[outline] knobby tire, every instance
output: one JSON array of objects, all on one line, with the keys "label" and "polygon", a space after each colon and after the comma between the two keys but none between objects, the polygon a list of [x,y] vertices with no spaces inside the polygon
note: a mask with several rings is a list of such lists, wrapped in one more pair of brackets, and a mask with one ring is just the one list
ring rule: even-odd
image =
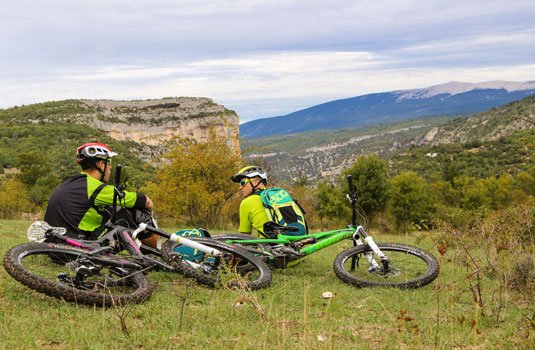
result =
[{"label": "knobby tire", "polygon": [[[434,256],[422,249],[408,245],[393,243],[382,243],[377,245],[390,258],[389,271],[370,269],[370,265],[364,254],[372,252],[368,245],[360,245],[346,250],[339,254],[336,258],[333,266],[335,274],[344,282],[359,287],[369,287],[373,286],[396,287],[406,289],[422,287],[430,283],[438,276],[439,268],[438,262]],[[374,255],[375,260],[381,265],[380,260]],[[351,263],[353,259],[356,259],[354,264]],[[351,270],[352,264],[355,270]]]},{"label": "knobby tire", "polygon": [[[153,289],[148,280],[141,271],[118,268],[118,258],[110,255],[99,255],[97,265],[100,272],[84,275],[83,271],[77,273],[73,271],[83,265],[92,265],[88,262],[80,264],[79,260],[87,256],[88,251],[83,249],[59,244],[45,243],[29,243],[16,246],[10,249],[4,257],[4,266],[7,272],[16,280],[32,289],[50,296],[71,302],[91,305],[106,306],[117,306],[129,303],[139,303],[150,297]],[[76,280],[75,275],[82,278]]]}]

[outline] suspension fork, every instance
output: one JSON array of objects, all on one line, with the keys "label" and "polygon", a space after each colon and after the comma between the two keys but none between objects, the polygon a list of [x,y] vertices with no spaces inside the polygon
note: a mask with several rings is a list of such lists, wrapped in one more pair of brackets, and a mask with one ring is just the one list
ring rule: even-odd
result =
[{"label": "suspension fork", "polygon": [[138,228],[132,234],[132,239],[137,239],[138,234],[144,231],[159,235],[166,238],[171,241],[178,243],[211,255],[219,257],[222,256],[222,252],[214,248],[212,248],[201,243],[197,242],[185,237],[177,235],[174,233],[168,233],[159,229],[146,225],[148,224],[141,223]]},{"label": "suspension fork", "polygon": [[[370,265],[370,268],[380,268],[380,266],[374,258],[374,254],[378,257],[386,271],[388,268],[388,264],[389,260],[387,255],[383,253],[374,241],[372,237],[367,234],[362,226],[358,226],[353,234],[353,238],[354,246],[367,244],[370,247],[371,251],[365,253],[366,259]],[[357,257],[353,256],[351,263],[351,271],[354,271]],[[361,238],[361,237],[364,238],[364,243]]]}]

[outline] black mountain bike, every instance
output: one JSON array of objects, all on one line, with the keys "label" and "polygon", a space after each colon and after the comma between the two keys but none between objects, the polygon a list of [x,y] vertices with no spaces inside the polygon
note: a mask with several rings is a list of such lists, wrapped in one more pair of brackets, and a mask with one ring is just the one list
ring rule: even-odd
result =
[{"label": "black mountain bike", "polygon": [[[267,265],[242,248],[211,239],[198,239],[194,241],[159,229],[151,214],[145,211],[135,211],[122,208],[117,209],[117,198],[121,199],[124,193],[125,185],[120,185],[121,166],[119,164],[116,169],[114,202],[110,219],[107,224],[107,232],[97,240],[84,240],[67,237],[65,228],[52,227],[43,221],[34,222],[27,231],[28,238],[32,243],[18,245],[10,249],[4,257],[4,267],[13,278],[32,289],[50,296],[77,303],[107,306],[129,303],[136,303],[147,299],[152,294],[153,289],[145,274],[149,271],[155,269],[172,272],[177,272],[210,286],[223,285],[233,287],[246,287],[250,289],[256,289],[268,286],[271,281],[271,271]],[[138,239],[147,233],[161,236],[169,240],[164,246],[166,254],[162,257],[162,251],[141,244]],[[202,261],[190,262],[174,251],[178,243],[204,252]],[[243,270],[242,266],[247,266],[247,271]]]}]

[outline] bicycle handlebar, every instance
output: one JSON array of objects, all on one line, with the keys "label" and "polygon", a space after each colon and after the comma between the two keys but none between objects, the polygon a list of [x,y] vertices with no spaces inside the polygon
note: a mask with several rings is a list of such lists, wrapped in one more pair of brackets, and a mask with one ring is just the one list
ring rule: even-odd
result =
[{"label": "bicycle handlebar", "polygon": [[352,226],[355,227],[357,226],[357,221],[356,202],[356,198],[355,189],[353,185],[352,175],[348,175],[347,180],[348,178],[349,192],[348,197],[351,203],[352,211]]},{"label": "bicycle handlebar", "polygon": [[117,164],[116,168],[115,179],[114,185],[117,186],[121,185],[120,184],[120,182],[122,166],[121,164]]},{"label": "bicycle handlebar", "polygon": [[352,196],[354,192],[353,182],[352,177],[352,175],[348,175],[347,179],[348,179],[349,190],[349,194]]},{"label": "bicycle handlebar", "polygon": [[122,166],[121,164],[117,164],[116,169],[114,185],[114,191],[112,209],[112,215],[110,219],[110,223],[115,223],[116,214],[117,210],[117,200],[120,183],[121,174]]}]

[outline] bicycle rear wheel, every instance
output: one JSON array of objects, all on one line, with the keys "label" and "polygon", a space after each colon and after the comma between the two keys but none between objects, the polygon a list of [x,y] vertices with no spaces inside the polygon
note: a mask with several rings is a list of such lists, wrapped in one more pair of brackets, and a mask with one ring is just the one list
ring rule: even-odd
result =
[{"label": "bicycle rear wheel", "polygon": [[[336,258],[333,266],[335,274],[344,282],[359,287],[379,286],[405,288],[416,288],[421,287],[431,282],[437,277],[439,270],[438,263],[435,257],[431,254],[422,249],[408,245],[393,243],[377,244],[381,250],[389,257],[389,264],[386,266],[372,267],[367,259],[366,254],[373,254],[368,245],[360,245],[346,250],[339,254]],[[381,266],[381,261],[376,262]]]},{"label": "bicycle rear wheel", "polygon": [[125,260],[111,255],[87,256],[88,250],[58,244],[42,243],[29,243],[16,246],[10,249],[4,257],[4,266],[7,272],[16,280],[30,288],[50,296],[72,302],[91,305],[108,306],[130,303],[138,303],[148,298],[152,292],[152,286],[142,272],[128,268],[121,267]]},{"label": "bicycle rear wheel", "polygon": [[202,284],[212,287],[218,286],[237,287],[246,287],[252,290],[263,288],[268,286],[271,282],[272,276],[271,271],[265,263],[237,246],[227,244],[210,239],[189,237],[189,238],[209,247],[214,248],[223,253],[220,258],[204,253],[202,258],[196,261],[190,261],[185,259],[178,253],[173,250],[180,245],[175,242],[167,241],[161,249],[162,259],[172,266],[178,272],[189,278],[193,278]]}]

